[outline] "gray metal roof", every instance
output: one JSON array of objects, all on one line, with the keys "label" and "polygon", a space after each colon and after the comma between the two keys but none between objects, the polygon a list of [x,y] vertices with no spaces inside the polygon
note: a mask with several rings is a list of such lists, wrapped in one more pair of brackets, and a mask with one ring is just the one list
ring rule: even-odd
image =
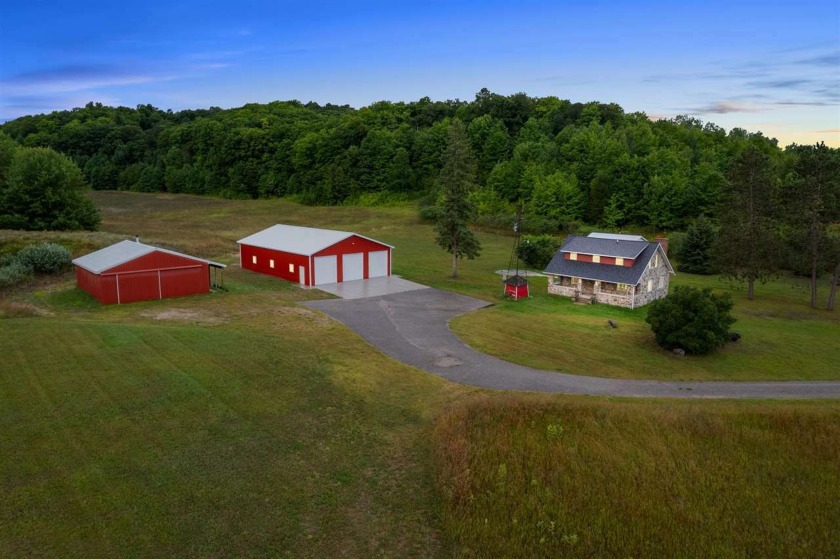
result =
[{"label": "gray metal roof", "polygon": [[306,256],[310,256],[352,236],[357,236],[388,247],[393,248],[392,246],[356,233],[315,228],[278,224],[236,241],[241,244]]},{"label": "gray metal roof", "polygon": [[597,232],[593,232],[588,235],[589,238],[611,239],[616,240],[639,241],[647,241],[644,237],[637,235],[620,234],[608,233]]},{"label": "gray metal roof", "polygon": [[625,258],[637,258],[648,245],[648,241],[609,239],[590,237],[583,237],[569,236],[561,248],[562,251],[605,256]]},{"label": "gray metal roof", "polygon": [[674,273],[666,256],[657,242],[646,242],[642,252],[637,257],[633,266],[629,267],[589,262],[566,260],[563,255],[566,251],[566,246],[572,239],[580,239],[580,237],[575,237],[567,240],[554,256],[546,268],[544,273],[594,280],[632,285],[637,285],[648,264],[658,249],[661,253],[672,274]]},{"label": "gray metal roof", "polygon": [[225,265],[207,260],[134,241],[125,240],[73,260],[72,263],[89,271],[97,274],[125,263],[155,251],[163,252],[207,263],[214,267],[224,269]]}]

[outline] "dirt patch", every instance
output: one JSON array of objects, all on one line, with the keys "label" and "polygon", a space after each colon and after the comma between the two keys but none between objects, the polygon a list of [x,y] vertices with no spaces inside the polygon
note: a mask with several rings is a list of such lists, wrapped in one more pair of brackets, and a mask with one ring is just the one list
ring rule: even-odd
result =
[{"label": "dirt patch", "polygon": [[207,324],[219,324],[227,322],[226,318],[215,316],[205,311],[193,309],[167,309],[160,311],[148,311],[140,313],[141,316],[156,320],[189,322]]},{"label": "dirt patch", "polygon": [[39,307],[30,303],[14,301],[6,301],[0,300],[0,319],[7,318],[18,318],[42,316],[49,316],[53,314],[49,311]]}]

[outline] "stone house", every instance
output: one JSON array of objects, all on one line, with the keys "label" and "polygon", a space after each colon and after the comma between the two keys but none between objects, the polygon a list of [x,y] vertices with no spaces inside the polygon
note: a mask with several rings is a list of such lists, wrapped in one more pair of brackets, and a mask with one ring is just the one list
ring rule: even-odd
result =
[{"label": "stone house", "polygon": [[670,276],[675,274],[667,256],[667,239],[661,239],[651,242],[640,236],[600,233],[591,233],[588,237],[568,236],[546,268],[545,273],[548,277],[548,293],[569,297],[580,302],[596,302],[631,308],[639,307],[668,295]]}]

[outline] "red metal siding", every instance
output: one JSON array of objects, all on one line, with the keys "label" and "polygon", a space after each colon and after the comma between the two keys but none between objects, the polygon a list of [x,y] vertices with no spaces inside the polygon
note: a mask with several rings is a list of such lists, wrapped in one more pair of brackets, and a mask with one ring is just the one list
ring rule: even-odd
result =
[{"label": "red metal siding", "polygon": [[198,265],[203,264],[201,261],[171,254],[165,252],[155,251],[120,265],[104,271],[100,274],[105,275],[115,273],[121,273],[132,271],[145,271]]},{"label": "red metal siding", "polygon": [[[391,248],[384,244],[354,235],[321,251],[314,254],[313,257],[318,256],[340,255],[358,253],[363,253],[363,279],[369,279],[369,252],[375,252],[387,250],[388,266],[388,275],[391,275]],[[337,268],[337,277],[339,282],[343,281],[343,276],[342,259],[338,257]]]},{"label": "red metal siding", "polygon": [[164,270],[160,271],[160,285],[162,298],[177,297],[205,293],[210,292],[209,266],[205,264],[197,267],[178,269]]},{"label": "red metal siding", "polygon": [[114,275],[118,283],[119,299],[119,303],[128,303],[155,299],[159,299],[158,282],[157,270],[147,272],[139,272]]},{"label": "red metal siding", "polygon": [[113,277],[108,277],[104,278],[77,266],[76,269],[77,285],[103,304],[117,303],[116,292],[116,285]]},{"label": "red metal siding", "polygon": [[[303,266],[305,271],[305,281],[307,286],[312,284],[312,275],[310,271],[310,257],[242,244],[240,248],[241,266],[245,269],[272,276],[299,284],[298,266]],[[366,280],[369,276],[368,252],[388,250],[388,275],[390,275],[391,263],[391,249],[386,245],[354,235],[346,239],[312,255],[312,260],[317,256],[337,256],[337,278],[339,282],[343,280],[343,262],[339,255],[357,253],[363,253],[363,276]],[[294,272],[289,272],[289,264],[294,264]],[[270,259],[274,260],[275,268],[270,268]],[[255,255],[257,262],[253,262]]]},{"label": "red metal siding", "polygon": [[[299,276],[298,267],[303,265],[305,272],[305,281],[308,286],[311,282],[309,268],[309,257],[247,245],[240,245],[240,251],[242,268],[283,279],[299,284]],[[294,265],[294,272],[289,272],[289,264]],[[273,258],[275,267],[271,269],[270,262]],[[253,263],[253,256],[256,256],[257,262]]]},{"label": "red metal siding", "polygon": [[103,304],[124,303],[205,293],[210,292],[209,264],[196,260],[160,252],[154,252],[103,272],[99,276],[77,266],[76,272],[78,285]]}]

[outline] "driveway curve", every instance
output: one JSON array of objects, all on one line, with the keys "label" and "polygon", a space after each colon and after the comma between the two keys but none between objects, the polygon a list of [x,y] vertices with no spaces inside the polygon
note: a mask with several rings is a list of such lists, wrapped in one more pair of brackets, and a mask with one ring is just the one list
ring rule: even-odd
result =
[{"label": "driveway curve", "polygon": [[453,317],[490,305],[487,302],[459,294],[429,288],[375,297],[347,300],[324,300],[307,302],[305,306],[322,311],[347,325],[374,346],[393,358],[453,382],[489,389],[554,393],[637,397],[702,398],[840,398],[840,381],[723,382],[719,381],[682,382],[614,379],[576,375],[530,368],[505,361],[477,351],[464,344],[447,325]]}]

